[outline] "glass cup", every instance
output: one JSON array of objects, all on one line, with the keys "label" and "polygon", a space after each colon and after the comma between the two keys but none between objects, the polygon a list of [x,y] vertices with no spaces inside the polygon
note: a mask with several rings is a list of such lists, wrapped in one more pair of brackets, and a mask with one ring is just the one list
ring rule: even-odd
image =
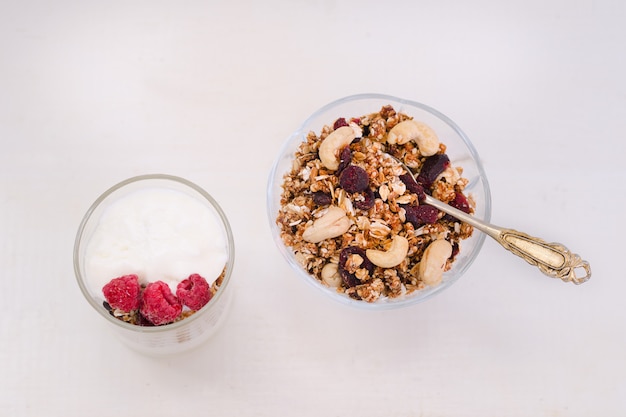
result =
[{"label": "glass cup", "polygon": [[448,146],[446,152],[454,166],[461,166],[464,170],[462,175],[470,181],[464,191],[474,199],[476,204],[474,216],[489,222],[491,214],[491,202],[490,191],[486,175],[478,153],[469,139],[453,121],[438,111],[421,103],[381,94],[360,94],[339,99],[324,106],[312,114],[284,143],[277,155],[269,176],[267,188],[267,210],[270,227],[275,242],[280,252],[298,276],[331,298],[344,304],[371,310],[380,310],[404,307],[424,301],[448,288],[464,274],[478,255],[486,236],[476,230],[469,239],[463,240],[461,250],[450,270],[444,273],[442,282],[438,286],[424,288],[402,297],[381,299],[372,303],[353,299],[323,284],[304,269],[290,247],[286,246],[281,237],[281,231],[275,222],[281,206],[282,185],[284,181],[284,175],[290,171],[293,165],[295,152],[302,142],[306,142],[307,134],[312,131],[318,134],[325,125],[332,125],[334,121],[341,117],[358,117],[378,111],[385,105],[392,105],[397,112],[405,113],[427,124],[434,129],[442,143]]},{"label": "glass cup", "polygon": [[[78,284],[87,301],[113,328],[118,336],[128,345],[138,351],[148,354],[161,354],[178,353],[196,347],[207,340],[219,329],[227,314],[232,299],[231,280],[235,255],[233,235],[227,217],[218,204],[208,193],[198,186],[182,178],[161,174],[136,176],[121,182],[107,190],[94,202],[85,215],[79,227],[76,237],[73,256],[74,268]],[[100,221],[111,205],[132,194],[148,190],[166,190],[182,193],[202,205],[217,221],[226,253],[226,259],[222,281],[217,291],[206,305],[193,314],[173,323],[157,326],[143,326],[126,322],[114,317],[104,305],[105,301],[101,286],[94,284],[87,265],[88,248],[90,240],[101,225]],[[205,277],[210,284],[216,277]]]}]

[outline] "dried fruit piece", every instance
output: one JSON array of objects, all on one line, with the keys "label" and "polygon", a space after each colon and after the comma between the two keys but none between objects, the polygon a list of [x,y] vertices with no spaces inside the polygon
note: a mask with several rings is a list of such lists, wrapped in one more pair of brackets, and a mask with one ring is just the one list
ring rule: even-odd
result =
[{"label": "dried fruit piece", "polygon": [[426,205],[421,205],[417,206],[404,206],[406,214],[406,220],[412,224],[416,228],[418,228],[425,224],[430,224],[435,223],[438,219],[439,210],[432,206]]},{"label": "dried fruit piece", "polygon": [[425,193],[424,188],[421,184],[417,183],[412,175],[406,173],[399,176],[400,180],[405,184],[408,191],[417,195],[418,199],[420,203],[424,201],[425,197]]},{"label": "dried fruit piece", "polygon": [[363,191],[368,188],[369,182],[369,178],[367,172],[362,168],[358,166],[354,165],[350,165],[344,169],[339,177],[339,182],[342,188],[347,192],[354,193]]},{"label": "dried fruit piece", "polygon": [[147,320],[156,325],[160,325],[173,322],[182,312],[182,305],[178,299],[171,291],[168,285],[162,281],[157,281],[148,284],[144,290],[143,295],[140,312]]},{"label": "dried fruit piece", "polygon": [[461,193],[457,192],[454,199],[449,203],[451,206],[456,208],[464,212],[469,214],[471,211],[470,205],[466,197]]},{"label": "dried fruit piece", "polygon": [[[370,132],[370,126],[368,125],[363,125],[361,126],[362,132],[362,137],[366,137],[369,136]],[[359,123],[360,125],[360,122]]]},{"label": "dried fruit piece", "polygon": [[130,274],[113,279],[102,288],[105,299],[112,309],[118,309],[127,312],[138,309],[140,304],[141,290],[137,275],[133,274]]},{"label": "dried fruit piece", "polygon": [[332,196],[328,193],[326,193],[322,191],[318,191],[313,193],[313,202],[319,206],[323,206],[328,205],[332,203]]},{"label": "dried fruit piece", "polygon": [[339,175],[348,165],[349,167],[352,157],[352,153],[349,145],[347,145],[341,150],[340,155],[340,160],[339,165],[337,169],[336,175]]},{"label": "dried fruit piece", "polygon": [[137,326],[151,327],[155,326],[155,324],[151,322],[145,317],[141,314],[136,314],[134,324],[139,325]]},{"label": "dried fruit piece", "polygon": [[341,127],[349,125],[345,118],[341,117],[343,118],[339,118],[334,122],[333,126],[333,130],[335,130]]},{"label": "dried fruit piece", "polygon": [[[461,193],[456,192],[454,199],[447,204],[462,211],[469,214],[471,213],[471,208],[469,202],[465,196]],[[448,214],[443,216],[443,220],[455,222],[459,220],[454,217]]]},{"label": "dried fruit piece", "polygon": [[363,199],[356,199],[354,202],[354,206],[358,209],[364,210],[368,210],[375,205],[375,196],[373,192],[368,186],[363,193]]},{"label": "dried fruit piece", "polygon": [[453,245],[452,243],[452,252],[450,258],[453,259],[457,256],[460,251],[460,247],[458,243],[454,243]]},{"label": "dried fruit piece", "polygon": [[113,314],[113,310],[111,306],[107,301],[103,301],[103,306],[112,316]]},{"label": "dried fruit piece", "polygon": [[203,277],[198,274],[192,274],[186,279],[180,282],[177,286],[176,295],[181,303],[193,310],[199,310],[210,301],[212,294],[210,290],[210,286],[204,277]]},{"label": "dried fruit piece", "polygon": [[426,158],[419,174],[417,178],[417,182],[422,184],[426,188],[430,188],[433,183],[438,176],[450,165],[450,160],[446,154],[436,154],[427,158]]},{"label": "dried fruit piece", "polygon": [[338,269],[345,286],[348,287],[354,287],[362,282],[357,278],[355,273],[351,272],[347,267],[348,260],[350,259],[351,255],[359,255],[362,259],[362,263],[358,266],[366,270],[371,275],[376,267],[367,259],[365,250],[356,246],[350,246],[345,248],[340,252]]}]

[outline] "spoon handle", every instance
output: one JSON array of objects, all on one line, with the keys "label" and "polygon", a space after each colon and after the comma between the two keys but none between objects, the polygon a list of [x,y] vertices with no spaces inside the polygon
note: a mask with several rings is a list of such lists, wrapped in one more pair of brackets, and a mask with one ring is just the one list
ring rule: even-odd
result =
[{"label": "spoon handle", "polygon": [[586,282],[591,276],[590,264],[578,255],[573,253],[563,245],[559,243],[548,243],[543,240],[512,229],[507,229],[492,225],[475,218],[468,214],[430,196],[426,195],[425,203],[453,216],[459,220],[468,224],[485,233],[494,239],[506,249],[525,260],[530,264],[535,266],[546,275],[554,278],[558,278],[565,282],[572,282],[577,285]]},{"label": "spoon handle", "polygon": [[512,229],[501,229],[499,236],[495,239],[506,249],[525,260],[530,264],[538,267],[540,271],[546,275],[554,278],[558,278],[565,282],[572,282],[575,284],[581,284],[587,281],[591,276],[591,269],[589,263],[581,258],[578,254],[573,253],[563,245],[559,243],[549,243],[543,240]]}]

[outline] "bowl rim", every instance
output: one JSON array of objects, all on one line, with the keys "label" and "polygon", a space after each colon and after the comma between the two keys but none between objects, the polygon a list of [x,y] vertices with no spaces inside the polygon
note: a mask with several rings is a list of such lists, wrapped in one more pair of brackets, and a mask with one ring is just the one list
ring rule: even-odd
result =
[{"label": "bowl rim", "polygon": [[[73,262],[75,277],[83,295],[94,309],[109,322],[121,328],[140,333],[155,333],[168,332],[186,326],[205,315],[207,311],[213,310],[223,296],[230,283],[234,265],[235,253],[234,238],[230,224],[224,211],[214,198],[205,190],[196,184],[184,178],[167,174],[155,173],[157,174],[144,174],[128,178],[112,186],[102,193],[91,205],[83,217],[76,234],[73,252]],[[206,199],[219,217],[225,232],[228,255],[225,267],[224,277],[219,289],[208,304],[190,316],[176,322],[158,326],[142,326],[125,322],[114,317],[99,303],[92,296],[86,283],[80,268],[80,248],[87,243],[82,241],[83,234],[88,223],[94,213],[107,198],[117,191],[129,185],[151,180],[168,181],[185,186],[198,193],[200,197]]]},{"label": "bowl rim", "polygon": [[460,138],[464,143],[476,167],[484,195],[484,211],[483,220],[490,221],[491,215],[491,193],[488,180],[480,157],[477,150],[467,136],[453,120],[434,108],[419,102],[385,94],[375,93],[361,93],[340,98],[321,107],[304,120],[300,125],[282,144],[269,173],[266,192],[266,206],[270,229],[274,241],[279,251],[295,272],[309,284],[339,303],[368,310],[383,310],[400,308],[420,303],[443,291],[460,279],[473,263],[481,251],[486,235],[475,230],[478,234],[472,254],[461,268],[455,271],[455,279],[446,285],[439,285],[430,289],[418,290],[423,295],[413,297],[409,296],[398,299],[385,299],[370,303],[360,300],[356,300],[325,286],[301,267],[293,257],[293,251],[285,245],[281,238],[276,224],[275,199],[281,197],[274,195],[276,188],[283,185],[274,183],[281,160],[296,137],[305,138],[307,126],[314,120],[324,113],[329,111],[338,106],[349,102],[365,100],[376,100],[389,101],[394,107],[398,104],[420,109],[434,116],[450,127]]}]

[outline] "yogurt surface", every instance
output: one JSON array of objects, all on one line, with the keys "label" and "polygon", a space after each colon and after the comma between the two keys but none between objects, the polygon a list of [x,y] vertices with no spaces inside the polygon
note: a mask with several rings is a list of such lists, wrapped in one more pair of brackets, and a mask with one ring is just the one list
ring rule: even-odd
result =
[{"label": "yogurt surface", "polygon": [[210,283],[220,275],[227,261],[227,243],[218,215],[209,207],[191,196],[176,190],[156,188],[148,188],[133,192],[119,199],[106,208],[87,245],[85,263],[86,279],[93,290],[99,290],[112,279],[123,275],[137,274],[141,283],[165,281],[175,294],[177,284],[194,273],[200,274]]}]

